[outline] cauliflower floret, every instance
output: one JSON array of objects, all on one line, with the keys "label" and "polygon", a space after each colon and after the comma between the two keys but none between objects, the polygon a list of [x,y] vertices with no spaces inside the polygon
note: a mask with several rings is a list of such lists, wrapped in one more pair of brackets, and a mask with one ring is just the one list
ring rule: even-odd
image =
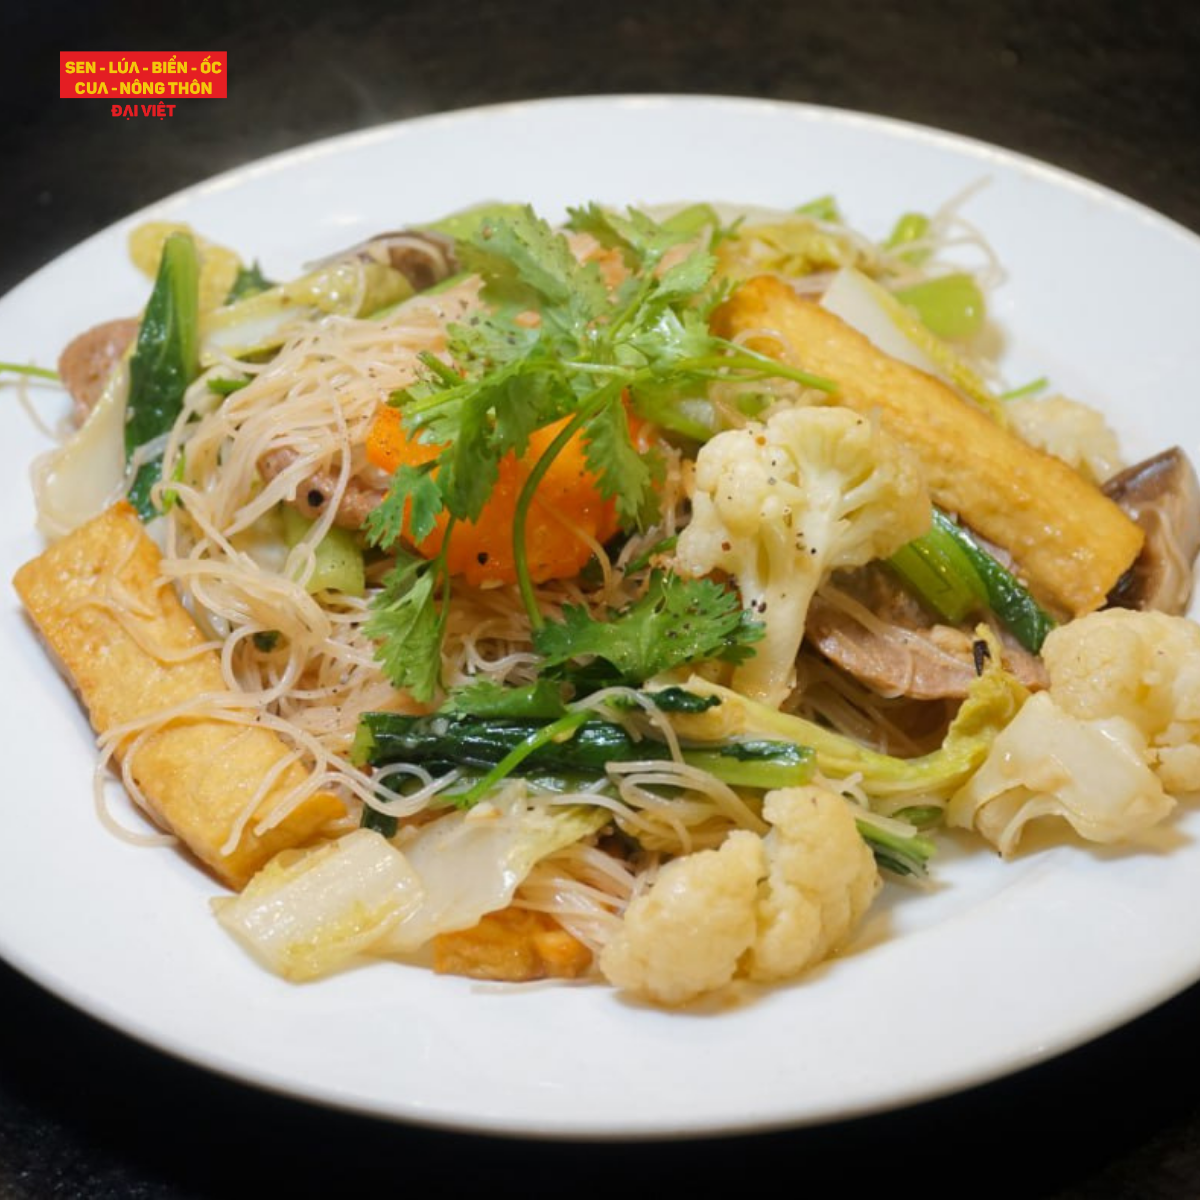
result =
[{"label": "cauliflower floret", "polygon": [[1134,724],[1148,743],[1148,760],[1167,791],[1173,793],[1200,791],[1200,626],[1188,619],[1151,611],[1114,609],[1095,613],[1055,629],[1047,638],[1042,652],[1051,680],[1051,696],[1064,711],[1076,717],[1091,720],[1119,716]]},{"label": "cauliflower floret", "polygon": [[1005,411],[1011,428],[1027,443],[1060,459],[1094,483],[1101,483],[1116,473],[1122,466],[1117,438],[1100,412],[1084,404],[1061,395],[1043,397],[1018,397],[1006,403]]},{"label": "cauliflower floret", "polygon": [[764,815],[774,828],[765,837],[769,873],[759,888],[756,939],[743,965],[746,976],[763,982],[791,978],[829,956],[855,929],[882,884],[874,856],[859,833],[850,807],[841,796],[819,787],[797,787],[770,792],[764,800]]},{"label": "cauliflower floret", "polygon": [[717,850],[705,850],[667,862],[648,891],[630,902],[620,929],[603,949],[599,961],[600,970],[611,983],[665,1005],[679,1005],[730,982],[744,953],[754,940],[756,929],[755,903],[759,881],[766,872],[766,853],[762,839],[750,831],[732,832]]},{"label": "cauliflower floret", "polygon": [[881,884],[873,855],[860,836],[849,804],[839,795],[818,787],[797,787],[770,792],[764,800],[764,815],[772,827],[763,839],[745,830],[730,834],[718,851],[702,851],[667,863],[649,891],[629,904],[620,930],[603,950],[598,964],[609,982],[662,1004],[680,1005],[725,985],[738,976],[764,981],[792,978],[823,959],[847,939],[864,914]]},{"label": "cauliflower floret", "polygon": [[796,659],[811,598],[827,573],[887,556],[928,529],[931,521],[931,502],[914,459],[900,445],[865,418],[845,408],[796,406],[777,410],[766,422],[720,433],[703,446],[696,461],[692,520],[678,540],[676,570],[698,578],[720,568],[736,578],[744,607],[765,624],[765,636],[753,658],[736,669],[733,682],[739,691],[765,703],[779,705],[794,684]]}]

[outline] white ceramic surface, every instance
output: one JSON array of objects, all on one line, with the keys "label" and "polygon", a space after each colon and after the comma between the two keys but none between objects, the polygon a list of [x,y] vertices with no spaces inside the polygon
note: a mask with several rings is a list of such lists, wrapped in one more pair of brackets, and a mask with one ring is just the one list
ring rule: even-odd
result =
[{"label": "white ceramic surface", "polygon": [[[869,923],[856,950],[798,984],[702,1012],[668,1014],[629,1003],[602,987],[499,988],[383,964],[300,988],[254,968],[208,915],[215,886],[175,851],[131,848],[104,832],[91,810],[92,741],[84,718],[38,644],[7,584],[0,608],[5,684],[0,700],[7,763],[0,842],[0,954],[78,1007],[161,1049],[254,1084],[372,1114],[463,1129],[557,1136],[670,1136],[810,1123],[914,1102],[1002,1075],[1075,1045],[1137,1015],[1200,977],[1200,813],[1186,811],[1142,848],[1115,852],[1051,845],[1003,865],[988,853],[946,855],[931,894],[893,892]],[[1010,275],[993,307],[1006,335],[1005,372],[1011,384],[1041,376],[1108,411],[1132,458],[1178,441],[1195,455],[1200,434],[1200,361],[1194,351],[1194,316],[1200,309],[1200,240],[1159,216],[1083,180],[989,146],[887,120],[801,106],[739,100],[658,97],[566,100],[466,111],[384,127],[273,157],[183,192],[85,242],[0,300],[0,357],[52,365],[67,337],[100,320],[137,311],[148,289],[125,258],[124,234],[146,216],[184,219],[280,276],[364,236],[492,198],[531,199],[550,217],[584,200],[649,203],[699,197],[789,206],[832,191],[855,226],[881,236],[902,210],[929,210],[985,176],[965,215],[986,232]],[[46,445],[6,384],[0,392],[0,436],[12,470],[0,521],[0,565],[4,578],[39,549],[24,466]],[[57,391],[31,387],[37,408],[53,419],[67,410]]]}]

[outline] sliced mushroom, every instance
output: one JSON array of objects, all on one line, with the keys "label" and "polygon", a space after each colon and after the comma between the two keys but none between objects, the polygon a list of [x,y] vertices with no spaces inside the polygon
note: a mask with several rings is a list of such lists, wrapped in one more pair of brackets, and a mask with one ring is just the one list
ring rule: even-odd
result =
[{"label": "sliced mushroom", "polygon": [[1186,611],[1193,590],[1193,565],[1200,550],[1200,482],[1190,461],[1179,447],[1174,447],[1118,473],[1103,485],[1103,490],[1145,531],[1146,539],[1141,553],[1107,598],[1110,605],[1180,614]]},{"label": "sliced mushroom", "polygon": [[[841,668],[880,694],[921,699],[962,698],[977,674],[974,624],[955,627],[937,623],[921,603],[881,564],[874,564],[836,576],[833,585],[823,588],[810,605],[806,626],[806,641]],[[1005,666],[1029,688],[1046,687],[1047,677],[1041,661],[1002,632],[1000,639]]]},{"label": "sliced mushroom", "polygon": [[382,233],[311,265],[320,266],[351,258],[375,261],[391,267],[404,275],[415,290],[419,292],[445,280],[459,269],[452,239],[430,231],[418,230],[406,230]]},{"label": "sliced mushroom", "polygon": [[75,402],[75,424],[81,424],[98,400],[111,373],[137,335],[139,321],[135,318],[112,320],[93,327],[75,338],[66,346],[59,358],[58,371],[64,385]]}]

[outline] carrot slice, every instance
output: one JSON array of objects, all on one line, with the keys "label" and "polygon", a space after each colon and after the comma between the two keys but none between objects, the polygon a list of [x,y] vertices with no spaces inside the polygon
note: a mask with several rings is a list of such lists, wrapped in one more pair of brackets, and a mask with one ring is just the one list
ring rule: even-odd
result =
[{"label": "carrot slice", "polygon": [[[611,538],[619,529],[614,502],[601,496],[595,475],[587,467],[583,437],[576,433],[556,457],[538,487],[526,521],[526,546],[531,578],[536,583],[575,576],[586,564],[596,547]],[[516,582],[512,537],[517,499],[532,469],[569,419],[564,418],[533,433],[525,454],[518,459],[512,452],[502,458],[493,490],[477,521],[456,523],[447,557],[448,570],[476,587]],[[390,473],[405,465],[418,466],[438,457],[443,446],[421,442],[404,432],[400,411],[384,404],[380,409],[368,433],[366,451],[369,462]],[[433,531],[416,548],[426,559],[436,557],[442,547],[449,515],[440,513]]]}]

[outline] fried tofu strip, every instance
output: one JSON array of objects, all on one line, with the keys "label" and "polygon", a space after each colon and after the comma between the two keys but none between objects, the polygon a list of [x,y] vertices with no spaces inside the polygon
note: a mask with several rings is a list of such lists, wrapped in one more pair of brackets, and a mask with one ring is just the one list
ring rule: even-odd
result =
[{"label": "fried tofu strip", "polygon": [[[210,694],[226,692],[218,655],[204,645],[200,630],[160,572],[161,555],[129,505],[121,503],[69,534],[19,570],[13,580],[24,605],[79,693],[98,735]],[[323,825],[345,813],[339,798],[323,791],[309,795],[278,824],[259,835],[252,828],[308,780],[308,771],[292,758],[289,746],[271,730],[200,715],[167,720],[136,740],[127,738],[117,750],[119,760],[131,755],[130,772],[159,818],[224,882],[238,889],[277,851],[304,843]],[[248,805],[267,778],[271,782],[231,854],[221,851]]]},{"label": "fried tofu strip", "polygon": [[[832,380],[839,386],[834,400],[867,416],[877,413],[884,428],[918,454],[934,502],[1012,555],[1033,591],[1076,617],[1097,609],[1140,552],[1144,534],[1115,504],[1058,458],[1037,450],[992,421],[943,382],[880,351],[866,337],[812,300],[802,298],[780,280],[762,275],[747,282],[714,315],[715,332],[729,338],[748,334],[751,347]],[[753,337],[755,331],[771,331],[780,337]]]},{"label": "fried tofu strip", "polygon": [[456,974],[489,981],[525,982],[546,978],[576,978],[589,968],[592,960],[591,952],[547,914],[512,906],[484,916],[477,925],[463,931],[438,935],[433,942],[435,972],[443,974]]}]

